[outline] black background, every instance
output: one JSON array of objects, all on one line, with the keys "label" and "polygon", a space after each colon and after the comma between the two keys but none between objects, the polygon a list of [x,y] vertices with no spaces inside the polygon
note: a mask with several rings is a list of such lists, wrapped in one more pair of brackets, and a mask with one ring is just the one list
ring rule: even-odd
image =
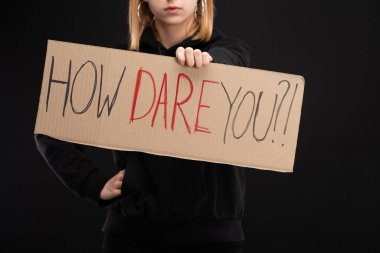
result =
[{"label": "black background", "polygon": [[[248,169],[247,173],[246,214],[244,220],[246,236],[245,252],[285,252],[324,249],[354,249],[372,252],[380,252],[380,167],[377,163],[379,149],[379,106],[376,86],[380,85],[378,68],[379,42],[375,36],[379,33],[379,9],[375,1],[364,0],[304,1],[259,0],[249,1],[218,1],[216,3],[217,12],[215,24],[229,36],[244,39],[251,45],[251,67],[303,75],[306,82],[294,173],[288,174]],[[69,192],[54,175],[36,149],[33,137],[33,133],[42,78],[47,39],[52,39],[111,47],[127,38],[127,1],[118,0],[106,1],[91,0],[71,1],[37,1],[1,3],[0,60],[1,115],[0,234],[0,252],[19,252],[23,249],[36,249],[40,252],[101,252],[101,228],[106,212]],[[88,153],[105,174],[111,175],[116,172],[110,151],[86,146]]]}]

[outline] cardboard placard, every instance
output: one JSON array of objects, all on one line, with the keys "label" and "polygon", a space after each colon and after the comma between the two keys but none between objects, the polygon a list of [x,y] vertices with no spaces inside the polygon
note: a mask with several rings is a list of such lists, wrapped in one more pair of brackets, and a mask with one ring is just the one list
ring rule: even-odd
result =
[{"label": "cardboard placard", "polygon": [[173,57],[49,40],[45,62],[44,73],[34,134],[41,133],[65,141],[111,149],[140,151],[153,154],[236,165],[244,167],[286,172],[293,172],[304,86],[304,80],[302,76],[215,63],[210,64],[198,69],[179,65]]}]

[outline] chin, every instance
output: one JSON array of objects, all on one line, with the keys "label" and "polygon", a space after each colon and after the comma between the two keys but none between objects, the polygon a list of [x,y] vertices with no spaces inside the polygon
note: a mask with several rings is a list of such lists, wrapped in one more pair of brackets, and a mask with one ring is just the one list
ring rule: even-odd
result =
[{"label": "chin", "polygon": [[177,17],[173,16],[175,17],[168,17],[161,19],[161,22],[165,24],[166,25],[177,25],[182,24],[186,22],[186,19],[182,17]]}]

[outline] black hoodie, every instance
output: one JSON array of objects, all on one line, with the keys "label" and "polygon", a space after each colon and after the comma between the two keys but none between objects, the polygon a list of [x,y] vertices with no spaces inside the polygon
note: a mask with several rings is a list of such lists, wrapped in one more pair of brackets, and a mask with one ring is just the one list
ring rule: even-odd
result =
[{"label": "black hoodie", "polygon": [[[102,229],[106,234],[121,235],[122,241],[131,240],[170,242],[213,242],[244,241],[245,237],[241,221],[244,215],[245,205],[245,169],[236,166],[155,155],[142,152],[123,151],[111,150],[118,170],[126,169],[120,196],[111,200],[105,201],[100,199],[100,193],[103,187],[108,180],[93,164],[86,154],[82,146],[78,144],[66,142],[41,134],[35,134],[35,141],[38,149],[49,166],[60,180],[73,192],[79,196],[87,198],[100,207],[107,209],[107,217]],[[249,47],[247,43],[238,39],[231,39],[217,29],[213,29],[211,41],[192,40],[191,36],[179,43],[167,49],[156,40],[151,28],[145,28],[140,41],[140,52],[174,56],[176,50],[179,46],[192,48],[207,52],[213,57],[213,62],[240,66],[249,67]],[[117,48],[127,49],[125,45]]]}]

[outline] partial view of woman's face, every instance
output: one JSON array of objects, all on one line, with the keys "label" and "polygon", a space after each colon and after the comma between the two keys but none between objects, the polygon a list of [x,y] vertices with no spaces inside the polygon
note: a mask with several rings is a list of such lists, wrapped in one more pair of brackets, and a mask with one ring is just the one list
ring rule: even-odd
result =
[{"label": "partial view of woman's face", "polygon": [[161,22],[166,25],[177,25],[186,22],[190,21],[194,16],[194,11],[197,4],[197,0],[143,0],[148,3],[151,11],[155,17],[156,21]]}]

